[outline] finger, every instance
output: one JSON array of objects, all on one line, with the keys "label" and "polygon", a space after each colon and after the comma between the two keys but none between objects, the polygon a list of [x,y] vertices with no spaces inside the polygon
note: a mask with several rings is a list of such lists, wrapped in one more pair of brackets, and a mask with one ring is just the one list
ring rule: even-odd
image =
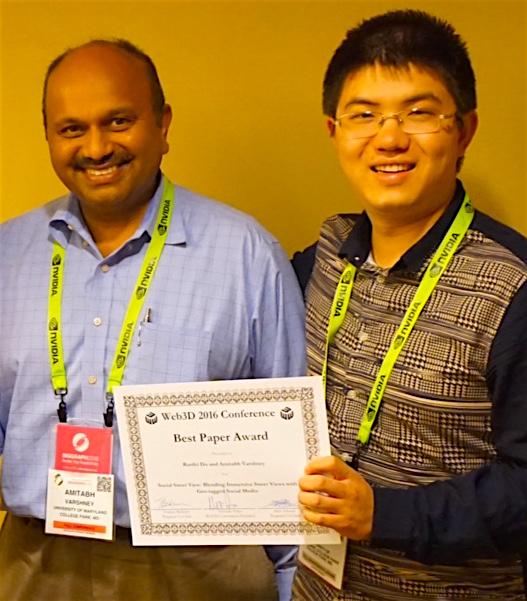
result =
[{"label": "finger", "polygon": [[316,525],[332,528],[338,531],[346,527],[346,521],[344,517],[338,514],[324,513],[313,511],[308,508],[303,508],[303,517],[308,521]]},{"label": "finger", "polygon": [[299,487],[301,491],[318,493],[330,497],[341,499],[347,497],[349,493],[347,490],[347,481],[337,480],[333,478],[320,475],[314,475],[312,476],[304,476],[299,481]]},{"label": "finger", "polygon": [[328,456],[326,457],[316,458],[306,465],[305,474],[309,475],[320,474],[328,476],[338,480],[343,480],[349,478],[351,479],[357,473],[339,458],[334,456]]},{"label": "finger", "polygon": [[324,513],[340,513],[342,506],[342,500],[319,494],[310,492],[300,492],[298,496],[298,500],[302,507],[314,511]]},{"label": "finger", "polygon": [[302,476],[299,481],[299,486],[301,490],[317,492],[315,491],[325,492],[326,487],[331,479],[325,476],[321,475]]},{"label": "finger", "polygon": [[322,474],[326,472],[330,473],[337,458],[333,456],[326,456],[322,457],[316,457],[312,458],[310,462],[306,465],[305,470],[306,474]]}]

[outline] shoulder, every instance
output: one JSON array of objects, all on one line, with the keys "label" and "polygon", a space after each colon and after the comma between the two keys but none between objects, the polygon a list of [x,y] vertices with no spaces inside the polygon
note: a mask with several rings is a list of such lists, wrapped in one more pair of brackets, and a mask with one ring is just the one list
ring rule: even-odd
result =
[{"label": "shoulder", "polygon": [[351,233],[358,216],[354,214],[337,214],[326,219],[323,223],[320,230],[319,239],[316,243],[312,244],[303,250],[295,252],[291,261],[301,287],[304,293],[310,280],[316,260],[319,255],[324,255],[332,257],[336,257],[340,249]]},{"label": "shoulder", "polygon": [[16,252],[19,253],[25,248],[32,248],[41,240],[46,240],[48,235],[48,225],[58,211],[67,208],[68,197],[66,196],[51,201],[46,204],[0,224],[0,244],[2,244],[2,253],[9,253],[11,249],[16,248]]},{"label": "shoulder", "polygon": [[319,241],[318,245],[321,249],[327,247],[328,252],[333,253],[338,253],[342,245],[347,241],[350,236],[359,217],[357,214],[337,214],[330,217],[323,222],[320,230]]},{"label": "shoulder", "polygon": [[266,245],[277,244],[277,240],[253,217],[226,204],[191,191],[181,186],[176,186],[176,206],[183,220],[187,235],[196,236],[212,235],[216,238],[232,239],[249,238]]},{"label": "shoulder", "polygon": [[518,232],[482,213],[477,212],[467,235],[467,241],[460,253],[464,264],[459,264],[459,270],[464,276],[467,283],[473,288],[474,292],[493,296],[498,304],[510,302],[527,280],[527,239]]},{"label": "shoulder", "polygon": [[297,287],[295,276],[285,252],[275,237],[270,233],[253,217],[225,204],[180,187],[176,187],[176,201],[174,219],[180,219],[178,227],[183,227],[186,247],[190,253],[206,257],[210,265],[227,266],[232,270],[239,270],[244,284],[268,282],[276,278],[279,282],[286,282],[287,286]]},{"label": "shoulder", "polygon": [[480,233],[484,238],[487,245],[492,246],[501,250],[500,256],[509,258],[520,265],[527,267],[527,238],[514,229],[503,224],[483,213],[476,211],[473,223],[472,222],[471,229]]}]

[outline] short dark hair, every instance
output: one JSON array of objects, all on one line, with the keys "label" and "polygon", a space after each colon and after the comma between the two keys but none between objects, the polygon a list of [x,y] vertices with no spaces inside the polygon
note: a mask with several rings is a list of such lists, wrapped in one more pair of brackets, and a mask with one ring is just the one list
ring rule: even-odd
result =
[{"label": "short dark hair", "polygon": [[159,124],[161,122],[165,101],[165,97],[155,65],[150,57],[136,46],[130,42],[124,39],[94,39],[81,45],[68,49],[54,59],[49,65],[46,72],[44,81],[42,99],[42,110],[44,125],[45,128],[47,124],[45,104],[48,82],[51,75],[54,71],[67,56],[74,51],[87,46],[94,45],[108,45],[120,49],[129,54],[137,58],[145,64],[151,90],[153,109]]},{"label": "short dark hair", "polygon": [[462,115],[476,108],[475,77],[465,43],[448,22],[420,10],[394,10],[362,21],[359,25],[348,31],[344,40],[334,53],[325,74],[323,86],[323,114],[334,118],[344,83],[349,75],[363,67],[378,64],[388,67],[405,68],[412,64],[430,69],[438,74],[455,100],[458,113]]}]

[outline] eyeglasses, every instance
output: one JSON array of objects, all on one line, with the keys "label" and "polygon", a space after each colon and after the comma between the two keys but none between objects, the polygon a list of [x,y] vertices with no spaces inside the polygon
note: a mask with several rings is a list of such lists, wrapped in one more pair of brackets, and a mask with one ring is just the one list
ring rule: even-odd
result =
[{"label": "eyeglasses", "polygon": [[439,114],[431,110],[424,110],[420,108],[411,108],[413,109],[401,111],[387,115],[377,111],[362,111],[343,114],[331,120],[336,124],[338,124],[345,135],[351,138],[365,138],[375,136],[380,130],[385,121],[392,118],[396,119],[402,131],[408,134],[426,134],[438,132],[442,128],[444,120],[454,118],[457,113],[443,114]]}]

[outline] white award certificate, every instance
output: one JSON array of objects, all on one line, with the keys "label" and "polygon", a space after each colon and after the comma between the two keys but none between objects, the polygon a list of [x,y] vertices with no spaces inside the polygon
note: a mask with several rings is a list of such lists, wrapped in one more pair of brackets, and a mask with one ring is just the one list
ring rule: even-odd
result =
[{"label": "white award certificate", "polygon": [[298,482],[306,464],[313,456],[330,455],[329,440],[321,377],[309,377],[128,386],[116,387],[114,391],[120,441],[122,450],[134,545],[317,544],[337,544],[339,535],[332,530],[313,525],[303,519],[297,502]]}]

